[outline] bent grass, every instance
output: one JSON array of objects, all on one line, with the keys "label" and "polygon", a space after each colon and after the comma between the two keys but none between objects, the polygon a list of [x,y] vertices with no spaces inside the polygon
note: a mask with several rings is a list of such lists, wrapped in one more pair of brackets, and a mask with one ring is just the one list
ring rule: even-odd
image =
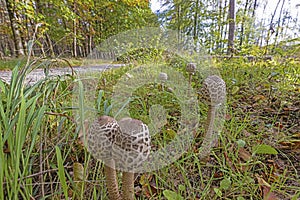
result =
[{"label": "bent grass", "polygon": [[[135,183],[137,199],[263,199],[264,193],[259,180],[263,179],[270,184],[270,190],[283,199],[295,199],[299,198],[300,185],[299,181],[299,166],[294,152],[280,149],[280,141],[290,141],[294,133],[292,130],[300,126],[296,123],[292,124],[286,122],[284,129],[278,129],[277,124],[282,118],[281,111],[285,108],[293,109],[299,89],[299,63],[276,63],[261,62],[251,63],[239,61],[217,63],[228,88],[228,110],[225,126],[219,138],[218,144],[214,149],[209,157],[204,160],[198,160],[198,150],[201,138],[203,127],[199,127],[199,138],[195,138],[194,143],[180,159],[158,171],[137,175]],[[0,199],[107,199],[104,180],[102,163],[94,160],[88,153],[77,138],[83,123],[77,124],[72,113],[76,108],[72,107],[72,89],[75,81],[73,76],[65,76],[42,80],[31,86],[24,84],[26,72],[19,74],[21,67],[17,65],[13,70],[11,84],[6,84],[0,80],[0,151],[0,184],[2,188],[0,192]],[[168,125],[161,130],[161,135],[156,136],[154,143],[158,145],[170,140],[176,132],[176,119],[179,115],[174,111],[178,106],[176,102],[172,102],[172,95],[167,94],[158,87],[149,85],[143,88],[139,88],[134,94],[136,98],[130,104],[130,111],[132,115],[149,123],[148,113],[149,101],[156,105],[159,101],[169,108],[167,113]],[[94,98],[98,105],[99,114],[110,113],[109,103],[112,93],[112,88],[119,78],[127,72],[131,67],[126,67],[119,69],[104,71],[99,79],[98,96]],[[258,142],[264,143],[270,139],[269,145],[278,150],[278,155],[261,154],[257,155],[253,154],[252,150]],[[261,112],[262,108],[268,106],[280,114],[274,115]],[[300,116],[291,111],[287,119],[292,120]],[[282,162],[286,165],[283,169],[276,167],[276,162]],[[195,78],[193,85],[199,84]],[[150,99],[148,93],[159,95],[153,95]],[[200,108],[204,107],[199,102]],[[206,120],[204,115],[201,119]],[[27,70],[32,69],[27,66]]]}]

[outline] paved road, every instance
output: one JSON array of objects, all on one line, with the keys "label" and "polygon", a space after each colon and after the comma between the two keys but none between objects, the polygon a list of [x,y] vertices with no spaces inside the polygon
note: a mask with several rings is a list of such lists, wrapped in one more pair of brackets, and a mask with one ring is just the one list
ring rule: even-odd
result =
[{"label": "paved road", "polygon": [[[122,66],[126,66],[123,64],[101,64],[101,65],[89,67],[73,67],[73,70],[78,73],[82,72],[93,71],[102,71],[106,69],[122,67]],[[27,75],[26,80],[25,82],[29,84],[33,84],[39,80],[45,77],[44,70],[45,69],[36,69]],[[71,68],[54,68],[49,70],[49,75],[52,76],[68,74],[72,74],[72,72]],[[0,78],[6,82],[9,83],[11,78],[11,71],[0,71]]]}]

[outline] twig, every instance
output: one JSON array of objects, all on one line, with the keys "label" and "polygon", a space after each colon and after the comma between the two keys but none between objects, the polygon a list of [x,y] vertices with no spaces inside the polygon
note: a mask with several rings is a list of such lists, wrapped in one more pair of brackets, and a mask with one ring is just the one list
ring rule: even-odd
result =
[{"label": "twig", "polygon": [[[42,175],[46,173],[58,171],[58,169],[48,169],[48,170],[37,172],[39,173],[32,174],[22,178],[19,178],[18,181],[30,178],[34,178],[33,177]],[[74,167],[72,166],[66,166],[68,165],[64,166],[64,168],[69,169]],[[9,182],[4,181],[3,184],[7,184]]]},{"label": "twig", "polygon": [[74,123],[76,123],[76,121],[71,117],[67,115],[62,113],[50,112],[45,112],[45,114],[50,115],[58,116],[65,117],[72,121]]}]

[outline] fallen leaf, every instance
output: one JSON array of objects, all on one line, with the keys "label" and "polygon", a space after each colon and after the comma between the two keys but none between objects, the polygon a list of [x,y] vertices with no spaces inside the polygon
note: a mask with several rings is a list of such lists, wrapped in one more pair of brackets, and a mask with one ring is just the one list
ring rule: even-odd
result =
[{"label": "fallen leaf", "polygon": [[233,86],[232,91],[232,95],[234,95],[238,93],[240,89],[238,86]]},{"label": "fallen leaf", "polygon": [[279,122],[276,122],[275,125],[275,127],[279,127],[277,128],[281,129],[283,128],[283,124]]},{"label": "fallen leaf", "polygon": [[297,111],[300,109],[297,107],[284,107],[283,110],[286,111],[290,111],[295,112],[293,111]]},{"label": "fallen leaf", "polygon": [[225,114],[225,120],[227,121],[231,120],[232,116],[229,114]]},{"label": "fallen leaf", "polygon": [[247,137],[251,136],[251,133],[249,132],[245,129],[242,131],[245,137]]},{"label": "fallen leaf", "polygon": [[142,186],[142,192],[144,197],[148,197],[146,198],[148,199],[158,194],[159,191],[162,191],[162,188],[158,188],[157,186],[154,178],[153,175],[151,175],[143,174],[141,177],[139,182]]},{"label": "fallen leaf", "polygon": [[291,136],[294,138],[299,138],[300,140],[300,132],[298,133],[296,133]]},{"label": "fallen leaf", "polygon": [[83,184],[84,176],[84,168],[82,164],[77,162],[76,161],[73,165],[73,174],[75,186],[74,188],[77,196],[78,193],[79,195]]},{"label": "fallen leaf", "polygon": [[262,190],[263,194],[263,200],[279,200],[279,199],[274,192],[271,191],[271,187],[270,184],[266,182],[263,178],[259,177],[259,175],[256,175],[256,177],[258,181],[258,183]]},{"label": "fallen leaf", "polygon": [[239,156],[242,160],[248,162],[246,161],[250,161],[252,156],[251,156],[250,152],[249,152],[244,148],[239,148],[238,154]]},{"label": "fallen leaf", "polygon": [[263,198],[264,196],[263,200],[279,200],[279,199],[276,195],[276,194],[271,191],[270,188],[271,187],[263,186],[262,185],[263,193]]},{"label": "fallen leaf", "polygon": [[266,97],[262,95],[256,95],[253,97],[254,101],[258,102],[256,101],[265,100],[266,98]]},{"label": "fallen leaf", "polygon": [[10,149],[7,141],[6,140],[3,146],[3,152],[6,153],[10,153]]}]

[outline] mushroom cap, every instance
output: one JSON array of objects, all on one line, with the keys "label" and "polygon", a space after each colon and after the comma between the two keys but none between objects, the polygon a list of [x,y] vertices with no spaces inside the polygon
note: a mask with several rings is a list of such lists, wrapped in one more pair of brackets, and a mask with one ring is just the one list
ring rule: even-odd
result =
[{"label": "mushroom cap", "polygon": [[162,81],[167,81],[168,77],[167,73],[160,72],[162,73],[159,74],[159,79]]},{"label": "mushroom cap", "polygon": [[105,164],[112,165],[109,161],[113,159],[115,161],[113,166],[109,166],[122,171],[131,172],[135,172],[139,170],[142,166],[143,162],[147,159],[150,153],[151,146],[150,145],[150,136],[148,126],[139,120],[134,119],[130,118],[123,118],[118,122],[111,117],[107,116],[102,116],[98,118],[89,126],[87,134],[87,149],[97,160],[101,160],[105,162]]},{"label": "mushroom cap", "polygon": [[116,136],[121,134],[120,128],[116,120],[111,117],[107,116],[102,116],[93,121],[93,122],[89,127],[87,133],[87,148],[90,153],[98,160],[107,161],[113,159],[112,147]]},{"label": "mushroom cap", "polygon": [[136,119],[128,118],[122,118],[118,123],[120,127],[122,133],[120,137],[116,137],[115,145],[113,145],[113,150],[116,168],[122,171],[134,172],[142,167],[143,163],[149,157],[151,147],[150,142],[150,136],[148,126],[141,121]]},{"label": "mushroom cap", "polygon": [[196,64],[194,63],[188,63],[186,67],[186,71],[189,73],[194,74],[196,71]]},{"label": "mushroom cap", "polygon": [[211,75],[213,76],[209,76],[204,80],[203,85],[202,89],[201,87],[201,92],[203,96],[203,99],[210,105],[214,106],[224,102],[226,97],[226,85],[223,79],[216,75]]}]

